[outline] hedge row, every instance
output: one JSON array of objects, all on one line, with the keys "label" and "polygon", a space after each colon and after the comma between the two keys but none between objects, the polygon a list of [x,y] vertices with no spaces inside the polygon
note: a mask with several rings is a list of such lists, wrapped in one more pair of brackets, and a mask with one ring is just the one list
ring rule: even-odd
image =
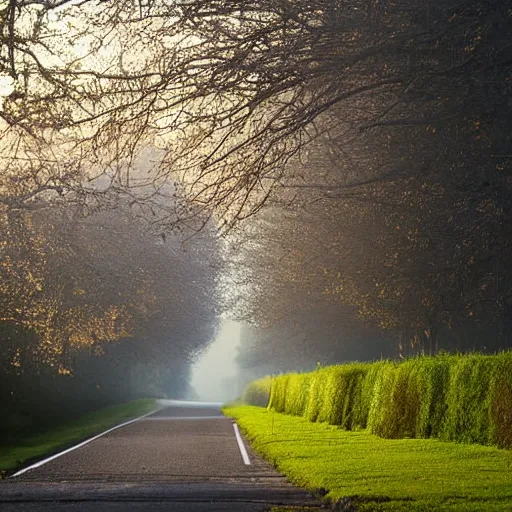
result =
[{"label": "hedge row", "polygon": [[[286,374],[272,378],[269,387],[269,378],[251,383],[244,397],[247,403],[269,407],[277,411],[305,417],[311,421],[326,422],[348,430],[365,429],[384,438],[435,438],[452,441],[483,444],[508,448],[512,448],[512,352],[488,356],[478,354],[413,358],[399,363],[388,361],[346,364],[322,368],[310,373]],[[261,395],[270,387],[270,398]]]},{"label": "hedge row", "polygon": [[250,382],[245,388],[242,396],[242,400],[246,403],[262,407],[267,407],[269,400],[270,393],[271,387],[271,377],[265,377],[265,378]]}]

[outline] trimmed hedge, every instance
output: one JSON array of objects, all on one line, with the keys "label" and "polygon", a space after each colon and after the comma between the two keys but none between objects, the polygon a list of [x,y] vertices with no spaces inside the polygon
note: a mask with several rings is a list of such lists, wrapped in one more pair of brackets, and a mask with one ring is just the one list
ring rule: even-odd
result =
[{"label": "trimmed hedge", "polygon": [[248,383],[245,388],[241,397],[244,402],[254,405],[262,407],[267,407],[269,401],[271,382],[271,377],[264,377],[264,378]]},{"label": "trimmed hedge", "polygon": [[382,361],[371,363],[353,363],[321,368],[313,372],[286,374],[253,382],[245,389],[244,400],[249,404],[267,406],[275,411],[304,417],[311,421],[325,422],[347,430],[364,429],[385,438],[437,438],[441,440],[483,444],[512,449],[512,351],[489,356],[477,354],[461,355],[422,356],[400,362]]}]

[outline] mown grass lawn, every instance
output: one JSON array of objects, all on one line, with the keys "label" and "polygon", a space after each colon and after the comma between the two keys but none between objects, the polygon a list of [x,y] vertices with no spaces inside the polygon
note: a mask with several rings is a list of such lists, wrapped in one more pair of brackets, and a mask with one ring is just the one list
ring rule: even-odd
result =
[{"label": "mown grass lawn", "polygon": [[17,439],[14,444],[5,443],[0,446],[0,476],[4,476],[23,466],[28,461],[50,454],[59,448],[85,439],[127,420],[140,416],[157,408],[156,399],[141,399],[122,404],[101,409],[87,414],[71,422],[39,434],[30,436],[25,439]]},{"label": "mown grass lawn", "polygon": [[454,512],[479,511],[512,511],[512,455],[510,451],[477,445],[449,443],[430,439],[409,439],[393,440],[383,439],[363,431],[349,432],[323,423],[312,423],[302,418],[273,412],[255,406],[236,406],[224,408],[225,414],[236,419],[255,451],[271,462],[294,483],[312,491],[326,492],[326,498],[334,501],[344,499],[362,511],[447,511]]}]

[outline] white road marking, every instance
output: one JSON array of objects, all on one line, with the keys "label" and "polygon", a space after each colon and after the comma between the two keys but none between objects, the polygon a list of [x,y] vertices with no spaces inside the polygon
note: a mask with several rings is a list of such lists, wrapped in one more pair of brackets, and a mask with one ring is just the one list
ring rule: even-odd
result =
[{"label": "white road marking", "polygon": [[251,464],[246,448],[244,444],[237,424],[233,422],[233,426],[235,433],[236,438],[238,445],[243,461],[245,465],[251,465]]},{"label": "white road marking", "polygon": [[160,408],[139,417],[115,426],[101,433],[67,449],[57,453],[47,458],[37,462],[25,468],[24,468],[9,477],[12,478],[22,475],[26,472],[39,467],[49,462],[70,452],[82,447],[87,444],[113,431],[138,421],[158,412]]}]

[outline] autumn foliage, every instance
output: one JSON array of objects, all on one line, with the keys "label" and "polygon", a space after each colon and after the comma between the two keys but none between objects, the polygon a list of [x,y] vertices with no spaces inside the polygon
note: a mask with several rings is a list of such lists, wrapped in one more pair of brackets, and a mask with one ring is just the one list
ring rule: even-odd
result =
[{"label": "autumn foliage", "polygon": [[[0,391],[0,428],[28,428],[69,417],[97,407],[135,398],[172,395],[178,397],[187,393],[190,362],[210,341],[216,329],[216,243],[206,231],[186,244],[179,235],[156,236],[145,223],[120,207],[114,212],[98,212],[90,217],[74,207],[48,207],[40,209],[0,212],[0,369],[2,376]],[[208,257],[200,253],[198,247],[208,248]]]}]

